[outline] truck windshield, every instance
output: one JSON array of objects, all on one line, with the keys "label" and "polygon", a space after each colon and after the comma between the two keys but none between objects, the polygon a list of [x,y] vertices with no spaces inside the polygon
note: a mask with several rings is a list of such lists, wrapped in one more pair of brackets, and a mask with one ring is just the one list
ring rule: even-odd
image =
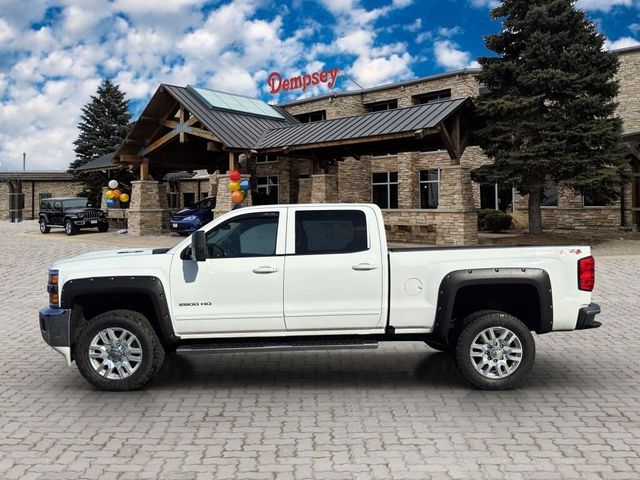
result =
[{"label": "truck windshield", "polygon": [[87,206],[88,200],[87,198],[73,198],[75,199],[64,200],[63,203],[63,208],[65,209],[76,208],[83,208]]}]

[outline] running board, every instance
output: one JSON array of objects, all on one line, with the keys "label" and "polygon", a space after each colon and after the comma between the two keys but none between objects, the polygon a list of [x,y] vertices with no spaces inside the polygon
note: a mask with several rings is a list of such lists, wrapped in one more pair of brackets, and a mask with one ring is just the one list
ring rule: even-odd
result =
[{"label": "running board", "polygon": [[181,354],[213,354],[224,353],[278,351],[297,351],[320,350],[357,349],[376,349],[378,346],[378,342],[369,340],[354,340],[344,341],[336,340],[334,341],[307,341],[275,342],[248,342],[197,344],[185,345],[177,348],[176,353]]}]

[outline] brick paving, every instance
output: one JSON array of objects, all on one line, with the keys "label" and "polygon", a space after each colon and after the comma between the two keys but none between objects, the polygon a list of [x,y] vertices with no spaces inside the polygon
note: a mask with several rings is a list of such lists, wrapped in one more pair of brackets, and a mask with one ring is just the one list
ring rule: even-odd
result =
[{"label": "brick paving", "polygon": [[458,374],[451,359],[418,343],[386,343],[377,351],[247,354],[170,358],[154,381],[143,391],[116,394],[96,391],[82,379],[76,368],[66,368],[61,357],[44,344],[38,331],[37,310],[47,302],[45,287],[47,266],[57,259],[106,247],[91,242],[91,235],[69,241],[61,235],[23,235],[37,227],[32,221],[16,225],[0,222],[0,297],[4,331],[0,341],[0,478],[5,479],[317,479],[582,479],[640,479],[640,335],[638,287],[640,241],[599,245],[598,280],[594,300],[603,306],[601,330],[552,334],[537,338],[538,355],[533,375],[522,389],[506,392],[482,392],[471,389]]}]

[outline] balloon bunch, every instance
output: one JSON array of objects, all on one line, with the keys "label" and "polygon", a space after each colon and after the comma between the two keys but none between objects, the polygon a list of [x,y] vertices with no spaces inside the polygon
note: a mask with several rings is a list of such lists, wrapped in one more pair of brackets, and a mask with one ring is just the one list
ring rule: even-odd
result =
[{"label": "balloon bunch", "polygon": [[117,202],[126,203],[129,201],[129,194],[125,193],[118,189],[118,182],[115,180],[110,180],[108,184],[109,189],[105,195],[107,199],[106,203],[107,207],[111,208],[115,208],[117,206]]},{"label": "balloon bunch", "polygon": [[232,192],[231,197],[233,203],[236,204],[241,202],[247,197],[250,186],[250,182],[246,179],[241,181],[241,176],[240,171],[234,170],[229,173],[229,179],[230,181],[228,185],[229,191]]}]

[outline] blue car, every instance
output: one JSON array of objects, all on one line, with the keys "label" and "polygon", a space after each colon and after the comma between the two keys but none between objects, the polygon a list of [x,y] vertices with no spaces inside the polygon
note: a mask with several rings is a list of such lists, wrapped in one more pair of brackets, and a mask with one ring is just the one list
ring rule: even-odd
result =
[{"label": "blue car", "polygon": [[208,197],[196,203],[193,207],[180,210],[171,217],[169,224],[169,228],[171,232],[175,232],[183,236],[187,236],[209,222],[213,219],[213,215],[212,211],[216,204],[216,197]]}]

